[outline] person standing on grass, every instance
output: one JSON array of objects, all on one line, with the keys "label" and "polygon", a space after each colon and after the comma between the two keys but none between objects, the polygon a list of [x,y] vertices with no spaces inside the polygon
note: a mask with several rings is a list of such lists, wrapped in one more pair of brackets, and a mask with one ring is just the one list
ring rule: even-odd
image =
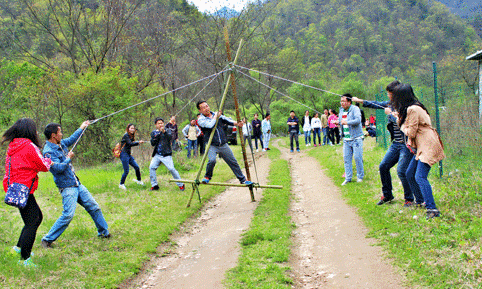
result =
[{"label": "person standing on grass", "polygon": [[321,123],[323,135],[323,146],[329,144],[330,144],[329,133],[329,127],[328,118],[329,116],[328,109],[324,109],[324,112],[322,116],[321,117]]},{"label": "person standing on grass", "polygon": [[42,246],[45,248],[51,248],[54,241],[66,230],[73,218],[75,213],[77,202],[89,213],[97,228],[98,237],[103,238],[111,238],[111,235],[108,230],[108,225],[98,204],[85,186],[81,183],[79,178],[76,176],[74,168],[71,162],[74,155],[72,151],[68,152],[68,147],[72,146],[80,137],[83,131],[91,123],[88,121],[84,121],[79,128],[70,137],[63,139],[63,134],[60,124],[50,123],[45,127],[44,134],[47,140],[43,150],[44,157],[51,158],[53,163],[50,169],[56,185],[59,189],[62,197],[63,210],[62,214],[49,231],[42,239]]},{"label": "person standing on grass", "polygon": [[189,124],[186,125],[182,131],[184,135],[188,142],[187,153],[187,157],[190,158],[191,156],[191,150],[193,150],[193,154],[195,158],[197,155],[197,140],[201,133],[201,132],[200,128],[196,125],[196,120],[194,119],[192,120],[191,120]]},{"label": "person standing on grass", "polygon": [[329,111],[330,115],[328,119],[329,127],[329,140],[330,140],[332,147],[335,143],[335,138],[336,140],[336,144],[340,144],[340,135],[338,125],[338,117],[336,113],[333,109],[330,109]]},{"label": "person standing on grass", "polygon": [[251,123],[247,121],[245,117],[242,120],[243,124],[242,128],[243,136],[245,143],[248,142],[249,146],[251,151],[253,151],[252,143],[251,142],[252,128]]},{"label": "person standing on grass", "polygon": [[176,116],[172,115],[170,118],[170,121],[165,125],[165,129],[167,129],[171,131],[171,147],[173,151],[175,151],[179,150],[178,139],[178,127],[176,121]]},{"label": "person standing on grass", "polygon": [[296,148],[297,152],[300,152],[299,145],[298,137],[299,131],[299,121],[295,114],[296,113],[292,110],[290,113],[290,117],[287,121],[288,129],[290,137],[290,152],[294,152],[294,145],[293,143],[295,140],[296,144]]},{"label": "person standing on grass", "polygon": [[321,135],[322,123],[319,117],[319,113],[317,111],[314,116],[311,120],[311,126],[313,130],[313,135],[314,147],[316,147],[316,138],[318,135],[318,145],[321,146]]},{"label": "person standing on grass", "polygon": [[[159,190],[156,171],[162,162],[170,172],[173,178],[177,180],[181,179],[179,174],[177,170],[175,169],[172,156],[171,142],[172,140],[172,130],[165,128],[164,120],[158,116],[154,122],[156,129],[151,132],[151,138],[150,142],[154,149],[152,154],[152,158],[149,169],[150,172],[151,190]],[[180,182],[175,182],[181,191],[185,190],[184,184]]]},{"label": "person standing on grass", "polygon": [[438,217],[440,213],[436,206],[433,195],[431,186],[428,180],[428,176],[431,166],[445,158],[443,145],[437,132],[431,125],[430,115],[424,105],[419,102],[415,95],[411,86],[407,84],[401,84],[394,89],[392,99],[392,103],[398,117],[398,123],[402,132],[406,135],[407,139],[406,146],[412,151],[413,156],[407,169],[406,175],[411,188],[417,183],[422,193],[426,206],[427,219]]},{"label": "person standing on grass", "polygon": [[219,124],[213,132],[213,130],[217,120],[219,117],[219,122],[223,122],[224,124],[242,127],[242,122],[238,123],[223,115],[221,111],[215,113],[211,111],[207,102],[203,100],[198,101],[196,106],[201,114],[198,119],[198,123],[201,129],[204,133],[206,142],[208,142],[212,132],[214,134],[211,145],[208,150],[208,163],[206,167],[206,173],[201,182],[207,184],[211,180],[216,162],[216,156],[218,155],[226,162],[240,182],[242,184],[251,185],[254,183],[246,179],[239,166],[239,165],[227,143],[227,139],[223,129]]},{"label": "person standing on grass", "polygon": [[306,110],[305,113],[304,117],[302,119],[302,126],[305,138],[305,146],[310,146],[311,142],[311,117],[308,110]]},{"label": "person standing on grass", "polygon": [[6,155],[5,172],[3,183],[4,192],[7,192],[9,185],[13,183],[20,183],[30,188],[28,199],[25,208],[18,208],[24,224],[16,246],[12,247],[11,252],[14,255],[20,256],[19,264],[28,267],[36,267],[31,258],[31,252],[36,236],[37,230],[41,223],[43,218],[42,212],[35,199],[34,194],[38,187],[38,173],[42,171],[46,172],[50,169],[52,162],[50,158],[43,157],[39,149],[41,145],[35,122],[31,119],[27,118],[23,118],[19,120],[3,134],[2,144],[9,143]]},{"label": "person standing on grass", "polygon": [[269,112],[267,112],[261,124],[263,136],[263,151],[265,151],[270,150],[269,146],[269,142],[271,137],[271,125],[270,121],[271,117]]},{"label": "person standing on grass", "polygon": [[261,122],[258,118],[258,113],[254,113],[254,118],[252,122],[253,134],[252,136],[254,139],[256,150],[257,153],[258,151],[258,143],[257,141],[259,140],[261,148],[262,150],[263,148],[263,143],[261,127]]},{"label": "person standing on grass", "polygon": [[342,95],[340,103],[341,105],[339,116],[340,121],[336,121],[336,124],[340,124],[342,126],[343,146],[343,150],[345,174],[345,181],[341,184],[343,186],[350,182],[351,182],[353,173],[352,163],[352,159],[355,159],[357,174],[357,182],[362,182],[364,177],[363,158],[363,134],[361,120],[361,113],[359,108],[352,104],[352,95],[348,93]]},{"label": "person standing on grass", "polygon": [[128,124],[126,131],[122,138],[121,143],[122,150],[120,155],[120,159],[122,163],[124,171],[120,181],[119,188],[125,190],[126,190],[125,181],[129,172],[129,164],[135,169],[136,176],[135,182],[140,185],[145,185],[142,181],[141,176],[140,169],[134,158],[131,154],[131,148],[145,142],[143,140],[135,141],[135,134],[137,130],[133,124]]},{"label": "person standing on grass", "polygon": [[[382,198],[376,205],[381,205],[392,202],[394,198],[392,191],[393,190],[390,169],[398,163],[397,168],[397,173],[404,190],[405,207],[409,207],[413,205],[416,198],[416,205],[421,206],[424,200],[418,184],[415,182],[412,189],[407,179],[406,172],[409,164],[413,156],[405,144],[405,136],[398,125],[397,120],[392,114],[392,107],[390,103],[392,99],[393,93],[396,87],[402,83],[396,80],[386,86],[387,95],[390,101],[376,102],[378,101],[369,101],[353,97],[353,101],[359,103],[363,103],[363,107],[378,109],[384,109],[388,121],[387,128],[390,133],[392,142],[379,166],[380,175],[382,186]],[[370,119],[371,123],[374,124]]]}]

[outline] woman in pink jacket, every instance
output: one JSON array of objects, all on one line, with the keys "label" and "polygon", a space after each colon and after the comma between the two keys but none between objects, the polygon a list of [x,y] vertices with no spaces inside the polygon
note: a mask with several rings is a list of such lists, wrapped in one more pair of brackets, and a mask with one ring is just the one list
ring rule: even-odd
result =
[{"label": "woman in pink jacket", "polygon": [[9,144],[6,156],[5,173],[3,184],[5,192],[7,191],[9,184],[16,183],[22,184],[30,188],[30,193],[25,208],[19,208],[20,214],[25,225],[21,232],[17,245],[12,248],[13,254],[19,254],[22,260],[18,262],[27,267],[33,267],[37,266],[31,261],[31,250],[34,244],[37,230],[41,223],[43,216],[34,196],[34,193],[38,186],[38,171],[48,172],[51,164],[51,159],[43,157],[39,149],[40,145],[40,140],[38,136],[35,122],[31,119],[27,118],[23,118],[18,121],[3,134],[2,144],[8,142]]},{"label": "woman in pink jacket", "polygon": [[333,145],[335,144],[335,137],[336,139],[336,144],[339,144],[340,142],[340,134],[339,129],[337,124],[338,118],[337,114],[336,113],[333,109],[330,109],[329,112],[330,116],[328,117],[329,131],[329,138],[332,146]]}]

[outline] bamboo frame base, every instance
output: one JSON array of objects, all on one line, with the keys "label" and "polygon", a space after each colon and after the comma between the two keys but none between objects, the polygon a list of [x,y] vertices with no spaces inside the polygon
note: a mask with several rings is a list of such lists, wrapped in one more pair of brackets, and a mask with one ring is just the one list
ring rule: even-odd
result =
[{"label": "bamboo frame base", "polygon": [[[206,184],[201,182],[199,185],[209,185],[220,186],[239,187],[250,187],[250,185],[242,184],[223,183],[217,182],[210,182]],[[257,188],[264,188],[279,189],[283,189],[283,186],[275,185],[261,185],[253,183],[252,187]],[[196,181],[180,179],[176,180],[174,179],[170,179],[169,182],[171,183],[175,182],[196,184]]]}]

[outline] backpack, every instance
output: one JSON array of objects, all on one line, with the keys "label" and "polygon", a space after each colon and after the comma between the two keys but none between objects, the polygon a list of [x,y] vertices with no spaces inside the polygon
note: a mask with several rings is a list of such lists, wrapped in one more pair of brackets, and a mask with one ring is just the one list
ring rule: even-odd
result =
[{"label": "backpack", "polygon": [[119,158],[125,144],[123,145],[120,144],[122,143],[117,143],[112,151],[113,151],[113,153],[114,157]]}]

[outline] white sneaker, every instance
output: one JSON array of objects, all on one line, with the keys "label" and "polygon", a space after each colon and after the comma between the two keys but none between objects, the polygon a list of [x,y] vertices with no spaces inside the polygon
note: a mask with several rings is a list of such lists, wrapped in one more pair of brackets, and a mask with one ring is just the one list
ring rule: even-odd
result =
[{"label": "white sneaker", "polygon": [[341,185],[344,186],[350,182],[352,181],[345,180]]},{"label": "white sneaker", "polygon": [[259,152],[258,148],[257,150],[256,148],[256,152]]},{"label": "white sneaker", "polygon": [[140,181],[136,179],[133,179],[134,182],[138,184],[143,186],[144,185],[143,181]]},{"label": "white sneaker", "polygon": [[125,190],[126,190],[126,188],[124,184],[119,184],[119,188]]},{"label": "white sneaker", "polygon": [[359,183],[363,181],[363,179],[357,178],[357,182]]},{"label": "white sneaker", "polygon": [[268,150],[264,149],[261,151],[265,152]]}]

